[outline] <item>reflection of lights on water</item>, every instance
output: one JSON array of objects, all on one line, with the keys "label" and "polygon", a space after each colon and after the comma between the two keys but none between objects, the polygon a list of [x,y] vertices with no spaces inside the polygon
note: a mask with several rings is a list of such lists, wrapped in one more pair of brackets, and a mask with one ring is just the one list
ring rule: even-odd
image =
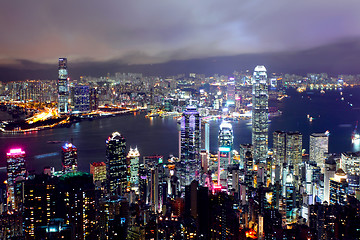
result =
[{"label": "reflection of lights on water", "polygon": [[353,151],[355,152],[360,151],[360,139],[357,139],[353,140]]}]

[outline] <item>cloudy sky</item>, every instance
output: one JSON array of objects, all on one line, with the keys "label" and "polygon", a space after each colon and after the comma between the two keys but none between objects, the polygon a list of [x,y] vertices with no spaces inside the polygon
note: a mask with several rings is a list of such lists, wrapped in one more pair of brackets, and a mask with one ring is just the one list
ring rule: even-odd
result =
[{"label": "cloudy sky", "polygon": [[14,64],[18,60],[29,60],[42,63],[55,63],[58,57],[64,56],[74,62],[107,61],[116,59],[124,63],[136,64],[165,62],[171,60],[182,60],[218,56],[228,56],[247,53],[280,52],[301,50],[333,43],[347,39],[360,38],[360,1],[356,0],[305,0],[301,1],[281,0],[186,0],[179,1],[167,0],[104,0],[75,0],[51,1],[47,0],[25,1],[12,1],[0,0],[0,65]]}]

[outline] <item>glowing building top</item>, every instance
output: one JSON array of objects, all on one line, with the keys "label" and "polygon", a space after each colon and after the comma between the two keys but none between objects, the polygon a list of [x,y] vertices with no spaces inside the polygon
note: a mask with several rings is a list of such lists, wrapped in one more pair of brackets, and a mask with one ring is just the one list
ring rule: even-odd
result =
[{"label": "glowing building top", "polygon": [[140,155],[139,151],[138,151],[137,147],[135,148],[131,148],[131,146],[129,152],[127,156],[128,158],[132,158],[139,157]]},{"label": "glowing building top", "polygon": [[232,150],[233,140],[233,132],[231,123],[225,121],[221,121],[223,122],[220,125],[219,135],[218,139],[219,143],[219,151],[222,152],[229,152]]},{"label": "glowing building top", "polygon": [[62,158],[63,172],[66,173],[73,172],[73,173],[77,171],[78,166],[77,155],[77,150],[76,146],[71,143],[65,143],[62,147]]}]

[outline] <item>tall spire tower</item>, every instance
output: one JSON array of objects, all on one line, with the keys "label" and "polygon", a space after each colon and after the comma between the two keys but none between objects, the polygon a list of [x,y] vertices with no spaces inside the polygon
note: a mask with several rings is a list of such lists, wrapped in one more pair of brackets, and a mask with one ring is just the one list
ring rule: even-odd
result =
[{"label": "tall spire tower", "polygon": [[263,66],[256,66],[254,70],[253,78],[252,83],[253,87],[252,88],[252,141],[254,152],[253,157],[256,162],[265,162],[267,157],[268,147],[268,89],[266,68]]},{"label": "tall spire tower", "polygon": [[67,113],[68,111],[69,90],[68,81],[67,61],[67,58],[59,58],[58,75],[58,111],[60,114],[63,113]]}]

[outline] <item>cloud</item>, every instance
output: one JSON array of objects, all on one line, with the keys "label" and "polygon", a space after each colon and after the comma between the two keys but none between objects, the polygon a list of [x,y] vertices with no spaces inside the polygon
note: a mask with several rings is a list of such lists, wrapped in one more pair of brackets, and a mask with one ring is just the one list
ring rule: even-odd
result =
[{"label": "cloud", "polygon": [[360,2],[355,0],[340,1],[336,0],[294,1],[282,0],[227,0],[223,1],[213,0],[187,0],[181,1],[149,0],[124,1],[108,0],[104,1],[86,0],[71,0],[57,1],[39,0],[31,4],[18,1],[1,1],[0,6],[0,27],[2,34],[0,41],[0,59],[10,61],[16,59],[24,59],[54,64],[58,57],[67,57],[73,61],[105,61],[119,59],[130,64],[153,63],[216,56],[228,56],[240,54],[297,50],[309,48],[334,42],[340,39],[360,36]]}]

